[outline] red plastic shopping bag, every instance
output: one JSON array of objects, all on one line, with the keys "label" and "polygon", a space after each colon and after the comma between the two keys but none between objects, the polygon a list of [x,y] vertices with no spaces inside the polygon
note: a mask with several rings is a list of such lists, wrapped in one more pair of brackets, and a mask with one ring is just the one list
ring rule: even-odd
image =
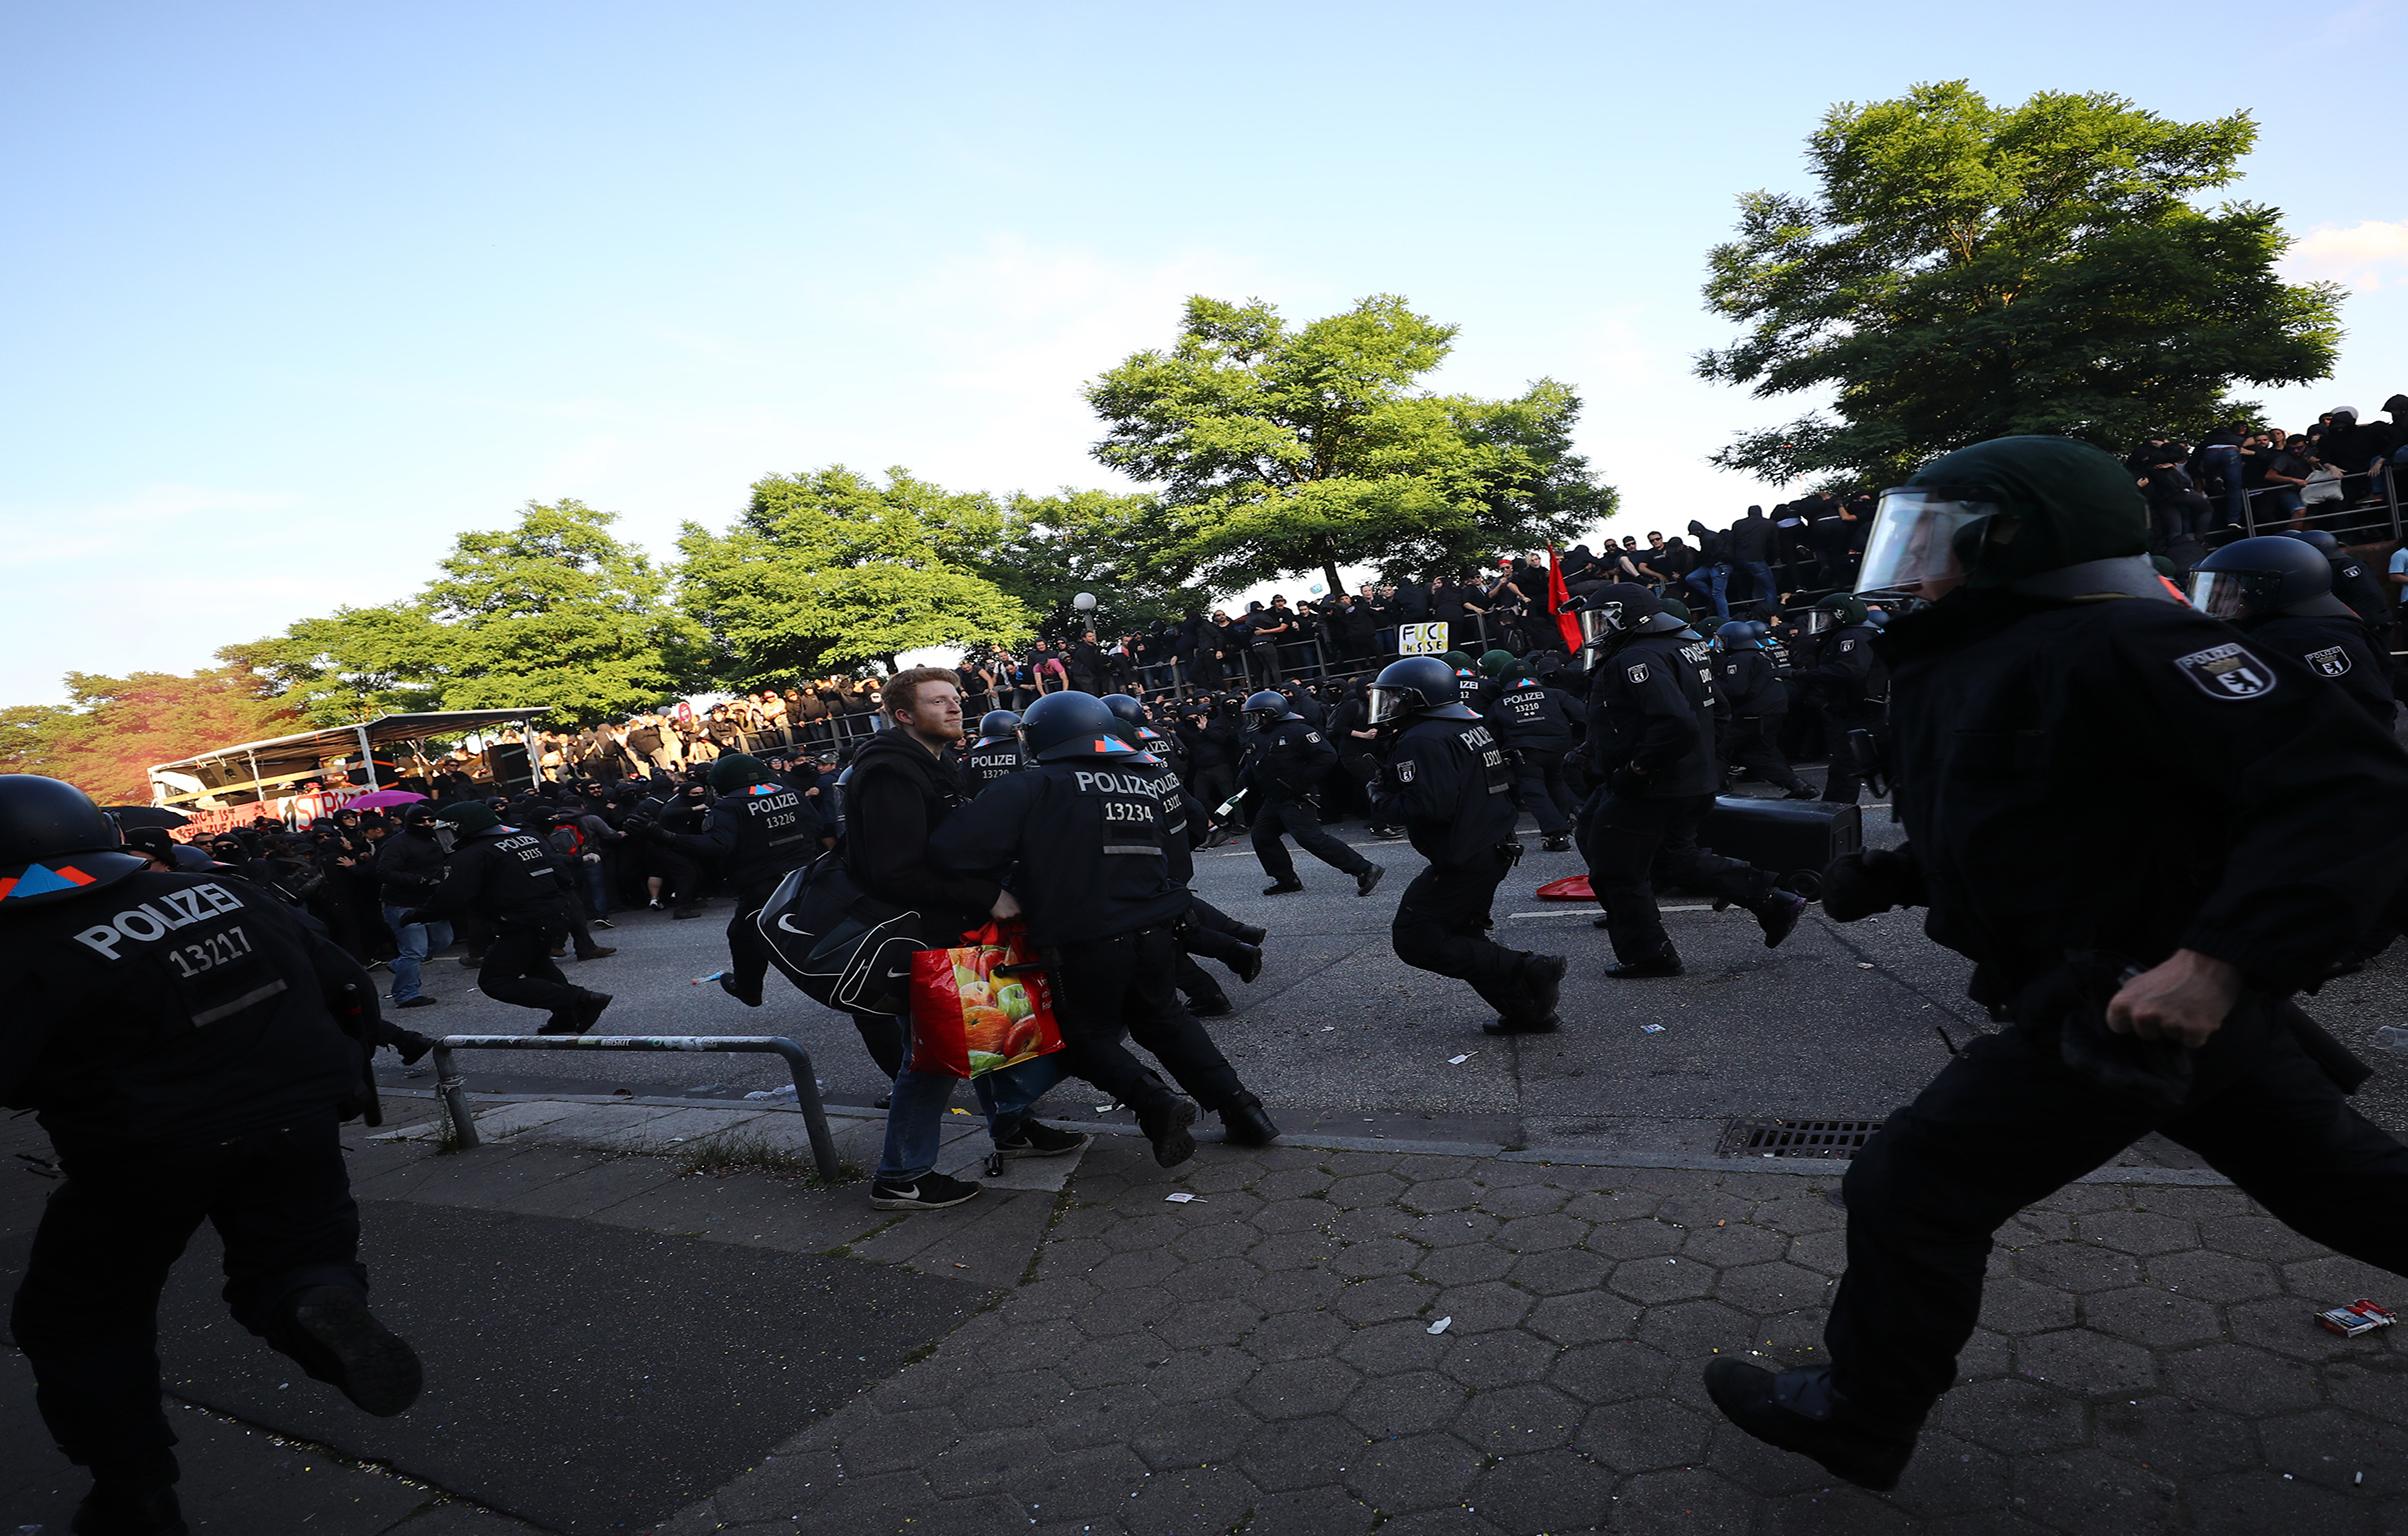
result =
[{"label": "red plastic shopping bag", "polygon": [[957,947],[920,950],[913,955],[911,983],[912,1069],[971,1078],[1064,1049],[1045,972],[1028,951],[1021,925],[991,923],[965,934]]}]

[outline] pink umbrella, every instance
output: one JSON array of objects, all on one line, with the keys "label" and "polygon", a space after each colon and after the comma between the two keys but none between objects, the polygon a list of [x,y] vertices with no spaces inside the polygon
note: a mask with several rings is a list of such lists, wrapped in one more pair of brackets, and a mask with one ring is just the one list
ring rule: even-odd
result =
[{"label": "pink umbrella", "polygon": [[381,789],[360,796],[346,802],[344,808],[360,810],[381,809],[423,800],[428,797],[415,792],[395,789]]}]

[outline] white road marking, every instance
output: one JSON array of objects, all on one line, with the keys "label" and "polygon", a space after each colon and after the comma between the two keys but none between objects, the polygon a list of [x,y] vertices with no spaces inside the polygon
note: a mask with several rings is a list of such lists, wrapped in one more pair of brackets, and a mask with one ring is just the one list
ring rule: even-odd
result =
[{"label": "white road marking", "polygon": [[[1546,919],[1579,916],[1596,917],[1600,910],[1592,903],[1571,906],[1565,909],[1507,913],[1508,919]],[[1711,904],[1659,906],[1658,911],[1667,913],[1678,912],[1712,911]]]}]

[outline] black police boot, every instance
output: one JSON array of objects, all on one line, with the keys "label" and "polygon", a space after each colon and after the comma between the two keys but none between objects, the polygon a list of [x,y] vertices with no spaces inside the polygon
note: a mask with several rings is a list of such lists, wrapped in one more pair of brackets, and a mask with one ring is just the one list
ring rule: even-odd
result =
[{"label": "black police boot", "polygon": [[1263,952],[1257,943],[1248,946],[1247,952],[1232,965],[1231,970],[1244,983],[1251,984],[1259,978],[1263,967]]},{"label": "black police boot", "polygon": [[1551,1011],[1544,1015],[1502,1015],[1482,1025],[1483,1033],[1492,1036],[1505,1036],[1552,1033],[1560,1029],[1560,1019]]},{"label": "black police boot", "polygon": [[728,995],[749,1007],[757,1008],[763,1005],[763,999],[759,988],[746,989],[729,974],[723,973],[717,978],[719,987]]},{"label": "black police boot", "polygon": [[1291,876],[1276,881],[1271,885],[1265,888],[1262,894],[1268,896],[1298,892],[1304,889],[1303,882]]},{"label": "black police boot", "polygon": [[1676,977],[1684,973],[1676,953],[1668,949],[1656,955],[1629,962],[1620,962],[1606,967],[1603,974],[1608,978],[1619,980]]},{"label": "black police boot", "polygon": [[1710,1398],[1728,1419],[1749,1435],[1777,1448],[1808,1456],[1837,1476],[1870,1490],[1885,1491],[1895,1487],[1913,1452],[1919,1424],[1882,1420],[1859,1409],[1832,1386],[1830,1367],[1790,1370],[1778,1374],[1734,1359],[1720,1358],[1707,1363],[1703,1375]]},{"label": "black police boot", "polygon": [[1251,925],[1237,925],[1233,931],[1233,936],[1243,943],[1260,948],[1267,938],[1267,929]]},{"label": "black police boot", "polygon": [[1359,897],[1367,897],[1379,883],[1385,873],[1385,865],[1370,864],[1356,874],[1356,879]]},{"label": "black police boot", "polygon": [[1776,888],[1765,897],[1749,906],[1762,928],[1766,948],[1778,947],[1796,928],[1808,905],[1804,898],[1786,890]]},{"label": "black police boot", "polygon": [[1787,800],[1807,800],[1819,798],[1819,792],[1811,786],[1801,782],[1784,793],[1783,798]]},{"label": "black police boot", "polygon": [[1190,1160],[1196,1151],[1192,1128],[1198,1116],[1197,1106],[1185,1098],[1174,1097],[1153,1110],[1139,1110],[1140,1128],[1152,1143],[1155,1159],[1160,1167],[1173,1167]]},{"label": "black police boot", "polygon": [[171,1486],[124,1486],[98,1482],[80,1503],[70,1527],[75,1536],[189,1536],[189,1527],[183,1519],[175,1492]]},{"label": "black police boot", "polygon": [[1269,1146],[1276,1141],[1280,1133],[1258,1099],[1248,1094],[1219,1111],[1224,1127],[1224,1140],[1229,1144],[1251,1147]]},{"label": "black police boot", "polygon": [[363,1292],[345,1287],[321,1286],[302,1291],[292,1302],[283,1324],[271,1332],[271,1343],[298,1362],[310,1376],[335,1386],[361,1410],[380,1417],[393,1417],[405,1411],[418,1397],[423,1380],[421,1362],[409,1344],[384,1326],[369,1312]]},{"label": "black police boot", "polygon": [[1529,997],[1528,1015],[1535,1019],[1554,1020],[1561,982],[1568,969],[1568,960],[1561,956],[1531,953],[1523,956],[1519,980]]},{"label": "black police boot", "polygon": [[1542,842],[1542,851],[1559,852],[1567,850],[1571,845],[1569,834],[1558,833],[1546,835]]},{"label": "black police boot", "polygon": [[1236,1010],[1225,994],[1214,994],[1197,999],[1191,999],[1187,1005],[1189,1014],[1196,1019],[1217,1018],[1232,1016]]}]

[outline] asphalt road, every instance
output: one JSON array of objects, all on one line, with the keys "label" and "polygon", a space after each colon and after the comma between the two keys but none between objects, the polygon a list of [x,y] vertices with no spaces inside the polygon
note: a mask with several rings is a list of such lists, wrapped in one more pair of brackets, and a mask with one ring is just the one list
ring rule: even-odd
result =
[{"label": "asphalt road", "polygon": [[[1569,956],[1560,1035],[1500,1041],[1479,1032],[1489,1014],[1466,985],[1408,968],[1390,951],[1388,925],[1400,892],[1423,862],[1404,842],[1376,842],[1351,823],[1336,830],[1391,872],[1370,898],[1357,899],[1350,880],[1299,853],[1305,893],[1266,899],[1264,875],[1244,842],[1198,854],[1195,890],[1238,919],[1271,929],[1265,973],[1251,988],[1223,977],[1240,1013],[1211,1023],[1215,1039],[1286,1129],[1390,1139],[1465,1141],[1638,1153],[1713,1153],[1735,1117],[1878,1118],[1909,1098],[1959,1043],[1989,1026],[1961,993],[1969,966],[1926,940],[1911,913],[1840,926],[1813,912],[1781,949],[1768,951],[1748,913],[1706,911],[1700,898],[1665,896],[1666,921],[1690,973],[1675,980],[1614,983],[1600,975],[1612,955],[1589,906],[1536,900],[1540,883],[1582,870],[1576,853],[1544,854],[1526,823],[1526,857],[1501,890],[1494,912],[1501,942]],[[750,1011],[702,979],[724,965],[727,901],[692,922],[638,911],[597,936],[620,950],[608,960],[564,963],[573,979],[617,995],[600,1033],[791,1034],[811,1052],[831,1102],[867,1104],[885,1088],[849,1024],[771,978],[767,1005]],[[463,1055],[472,1088],[733,1098],[786,1081],[776,1059],[754,1055]],[[2402,1014],[2408,982],[2404,945],[2365,972],[2330,985],[2308,1008],[2378,1067],[2359,1107],[2395,1130],[2408,1128],[2408,1063],[2373,1048],[2375,1027]],[[427,973],[444,1005],[401,1016],[429,1031],[530,1033],[539,1016],[473,995],[473,974],[439,956]],[[1095,1118],[1102,1096],[1073,1082],[1049,1098],[1049,1112],[1066,1121]],[[1895,842],[1886,807],[1866,808],[1867,842]],[[386,1073],[393,1083],[427,1086],[425,1065]]]}]

